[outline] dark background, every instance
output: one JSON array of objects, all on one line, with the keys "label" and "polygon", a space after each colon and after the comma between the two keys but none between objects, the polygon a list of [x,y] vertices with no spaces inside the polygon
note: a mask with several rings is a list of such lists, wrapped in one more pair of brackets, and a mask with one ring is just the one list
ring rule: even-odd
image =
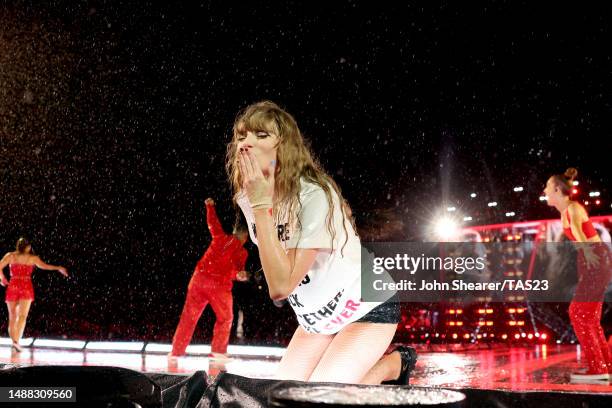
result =
[{"label": "dark background", "polygon": [[[210,239],[204,219],[204,198],[214,197],[227,232],[235,216],[223,163],[234,115],[247,104],[264,99],[274,100],[294,114],[314,151],[352,205],[364,239],[418,240],[438,211],[452,205],[474,218],[472,225],[509,221],[504,212],[514,210],[516,221],[559,216],[537,199],[548,176],[577,166],[583,199],[591,189],[601,191],[601,205],[588,207],[592,214],[610,214],[610,177],[612,77],[610,17],[604,8],[582,5],[564,9],[558,3],[525,1],[451,2],[416,1],[401,5],[353,1],[305,2],[170,2],[164,5],[142,2],[96,1],[0,2],[0,247],[11,251],[18,237],[25,234],[45,261],[68,266],[72,275],[67,281],[54,272],[35,272],[36,297],[26,334],[169,340],[177,321],[190,274]],[[271,306],[262,287],[260,314],[271,324],[292,315],[286,308],[279,312]],[[256,252],[251,251],[250,269],[257,269]],[[489,199],[500,203],[495,209],[486,207]],[[518,184],[526,189],[521,194],[511,191]]]}]

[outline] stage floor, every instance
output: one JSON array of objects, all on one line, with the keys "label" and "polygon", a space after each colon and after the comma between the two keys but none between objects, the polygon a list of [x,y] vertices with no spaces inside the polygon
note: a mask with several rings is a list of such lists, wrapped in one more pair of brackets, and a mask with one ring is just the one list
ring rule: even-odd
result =
[{"label": "stage floor", "polygon": [[[459,389],[468,388],[488,390],[572,392],[612,394],[612,385],[569,384],[569,374],[580,367],[580,348],[573,345],[540,345],[521,347],[510,347],[500,345],[492,348],[468,350],[461,348],[451,350],[440,347],[436,349],[419,346],[419,359],[411,383],[415,385],[436,386]],[[187,356],[169,361],[165,354],[155,353],[67,350],[37,347],[27,347],[20,353],[15,353],[7,346],[0,346],[0,363],[23,366],[34,365],[86,365],[117,366],[150,373],[164,373],[188,375],[198,370],[203,370],[213,376],[224,370],[230,373],[254,378],[271,378],[279,359],[278,356],[261,356],[257,357],[235,356],[228,363],[214,362],[204,356]]]}]

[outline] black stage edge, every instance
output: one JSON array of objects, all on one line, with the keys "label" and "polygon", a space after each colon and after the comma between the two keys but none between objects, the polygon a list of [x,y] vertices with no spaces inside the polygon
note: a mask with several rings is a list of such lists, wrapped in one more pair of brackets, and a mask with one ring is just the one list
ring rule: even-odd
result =
[{"label": "black stage edge", "polygon": [[[226,373],[221,374],[215,378],[208,378],[205,372],[199,371],[189,376],[165,374],[145,374],[123,368],[84,366],[43,366],[21,367],[4,366],[0,368],[0,387],[67,386],[77,387],[77,402],[63,404],[54,402],[41,405],[37,403],[0,403],[0,407],[6,406],[15,407],[49,406],[56,407],[159,408],[200,408],[269,407],[268,397],[272,390],[289,386],[308,387],[312,385],[303,382],[248,378]],[[612,406],[612,394],[597,394],[566,392],[521,392],[502,390],[486,390],[465,388],[454,390],[464,393],[467,398],[460,406],[474,408],[504,408],[515,407],[568,408],[607,407]],[[413,389],[430,390],[435,388],[413,387]],[[387,386],[392,393],[394,387]],[[328,384],[334,386],[339,384]]]}]

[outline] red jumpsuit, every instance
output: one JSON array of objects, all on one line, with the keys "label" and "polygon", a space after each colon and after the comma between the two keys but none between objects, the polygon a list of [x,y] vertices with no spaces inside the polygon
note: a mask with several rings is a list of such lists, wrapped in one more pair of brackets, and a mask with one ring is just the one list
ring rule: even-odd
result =
[{"label": "red jumpsuit", "polygon": [[202,258],[198,262],[189,284],[186,300],[172,343],[172,355],[183,355],[187,346],[190,342],[198,320],[209,302],[216,316],[216,320],[213,331],[213,336],[211,348],[213,353],[226,353],[233,317],[232,288],[237,272],[244,270],[247,254],[240,241],[235,237],[224,232],[216,213],[214,205],[207,205],[207,223],[212,236],[212,241]]},{"label": "red jumpsuit", "polygon": [[[578,253],[578,282],[574,297],[569,307],[570,320],[575,332],[588,365],[588,374],[599,374],[612,373],[612,356],[601,325],[602,302],[606,288],[610,280],[611,268],[611,258],[609,248],[603,243],[581,243],[598,257],[598,266],[587,266],[583,249],[579,248]],[[589,219],[581,225],[586,238],[590,238],[598,234]],[[565,235],[572,241],[577,241],[570,228],[564,228]],[[572,223],[568,211],[566,215],[568,223]]]},{"label": "red jumpsuit", "polygon": [[34,291],[31,276],[35,265],[13,264],[9,265],[11,278],[5,294],[5,302],[12,302],[22,300],[34,300]]}]

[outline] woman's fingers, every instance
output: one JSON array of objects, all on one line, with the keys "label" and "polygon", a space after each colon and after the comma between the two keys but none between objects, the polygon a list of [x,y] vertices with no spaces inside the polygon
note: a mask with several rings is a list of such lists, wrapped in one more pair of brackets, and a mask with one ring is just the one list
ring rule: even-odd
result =
[{"label": "woman's fingers", "polygon": [[239,166],[242,178],[243,184],[247,184],[246,183],[250,178],[245,161],[245,157],[243,152],[240,152],[239,159]]}]

